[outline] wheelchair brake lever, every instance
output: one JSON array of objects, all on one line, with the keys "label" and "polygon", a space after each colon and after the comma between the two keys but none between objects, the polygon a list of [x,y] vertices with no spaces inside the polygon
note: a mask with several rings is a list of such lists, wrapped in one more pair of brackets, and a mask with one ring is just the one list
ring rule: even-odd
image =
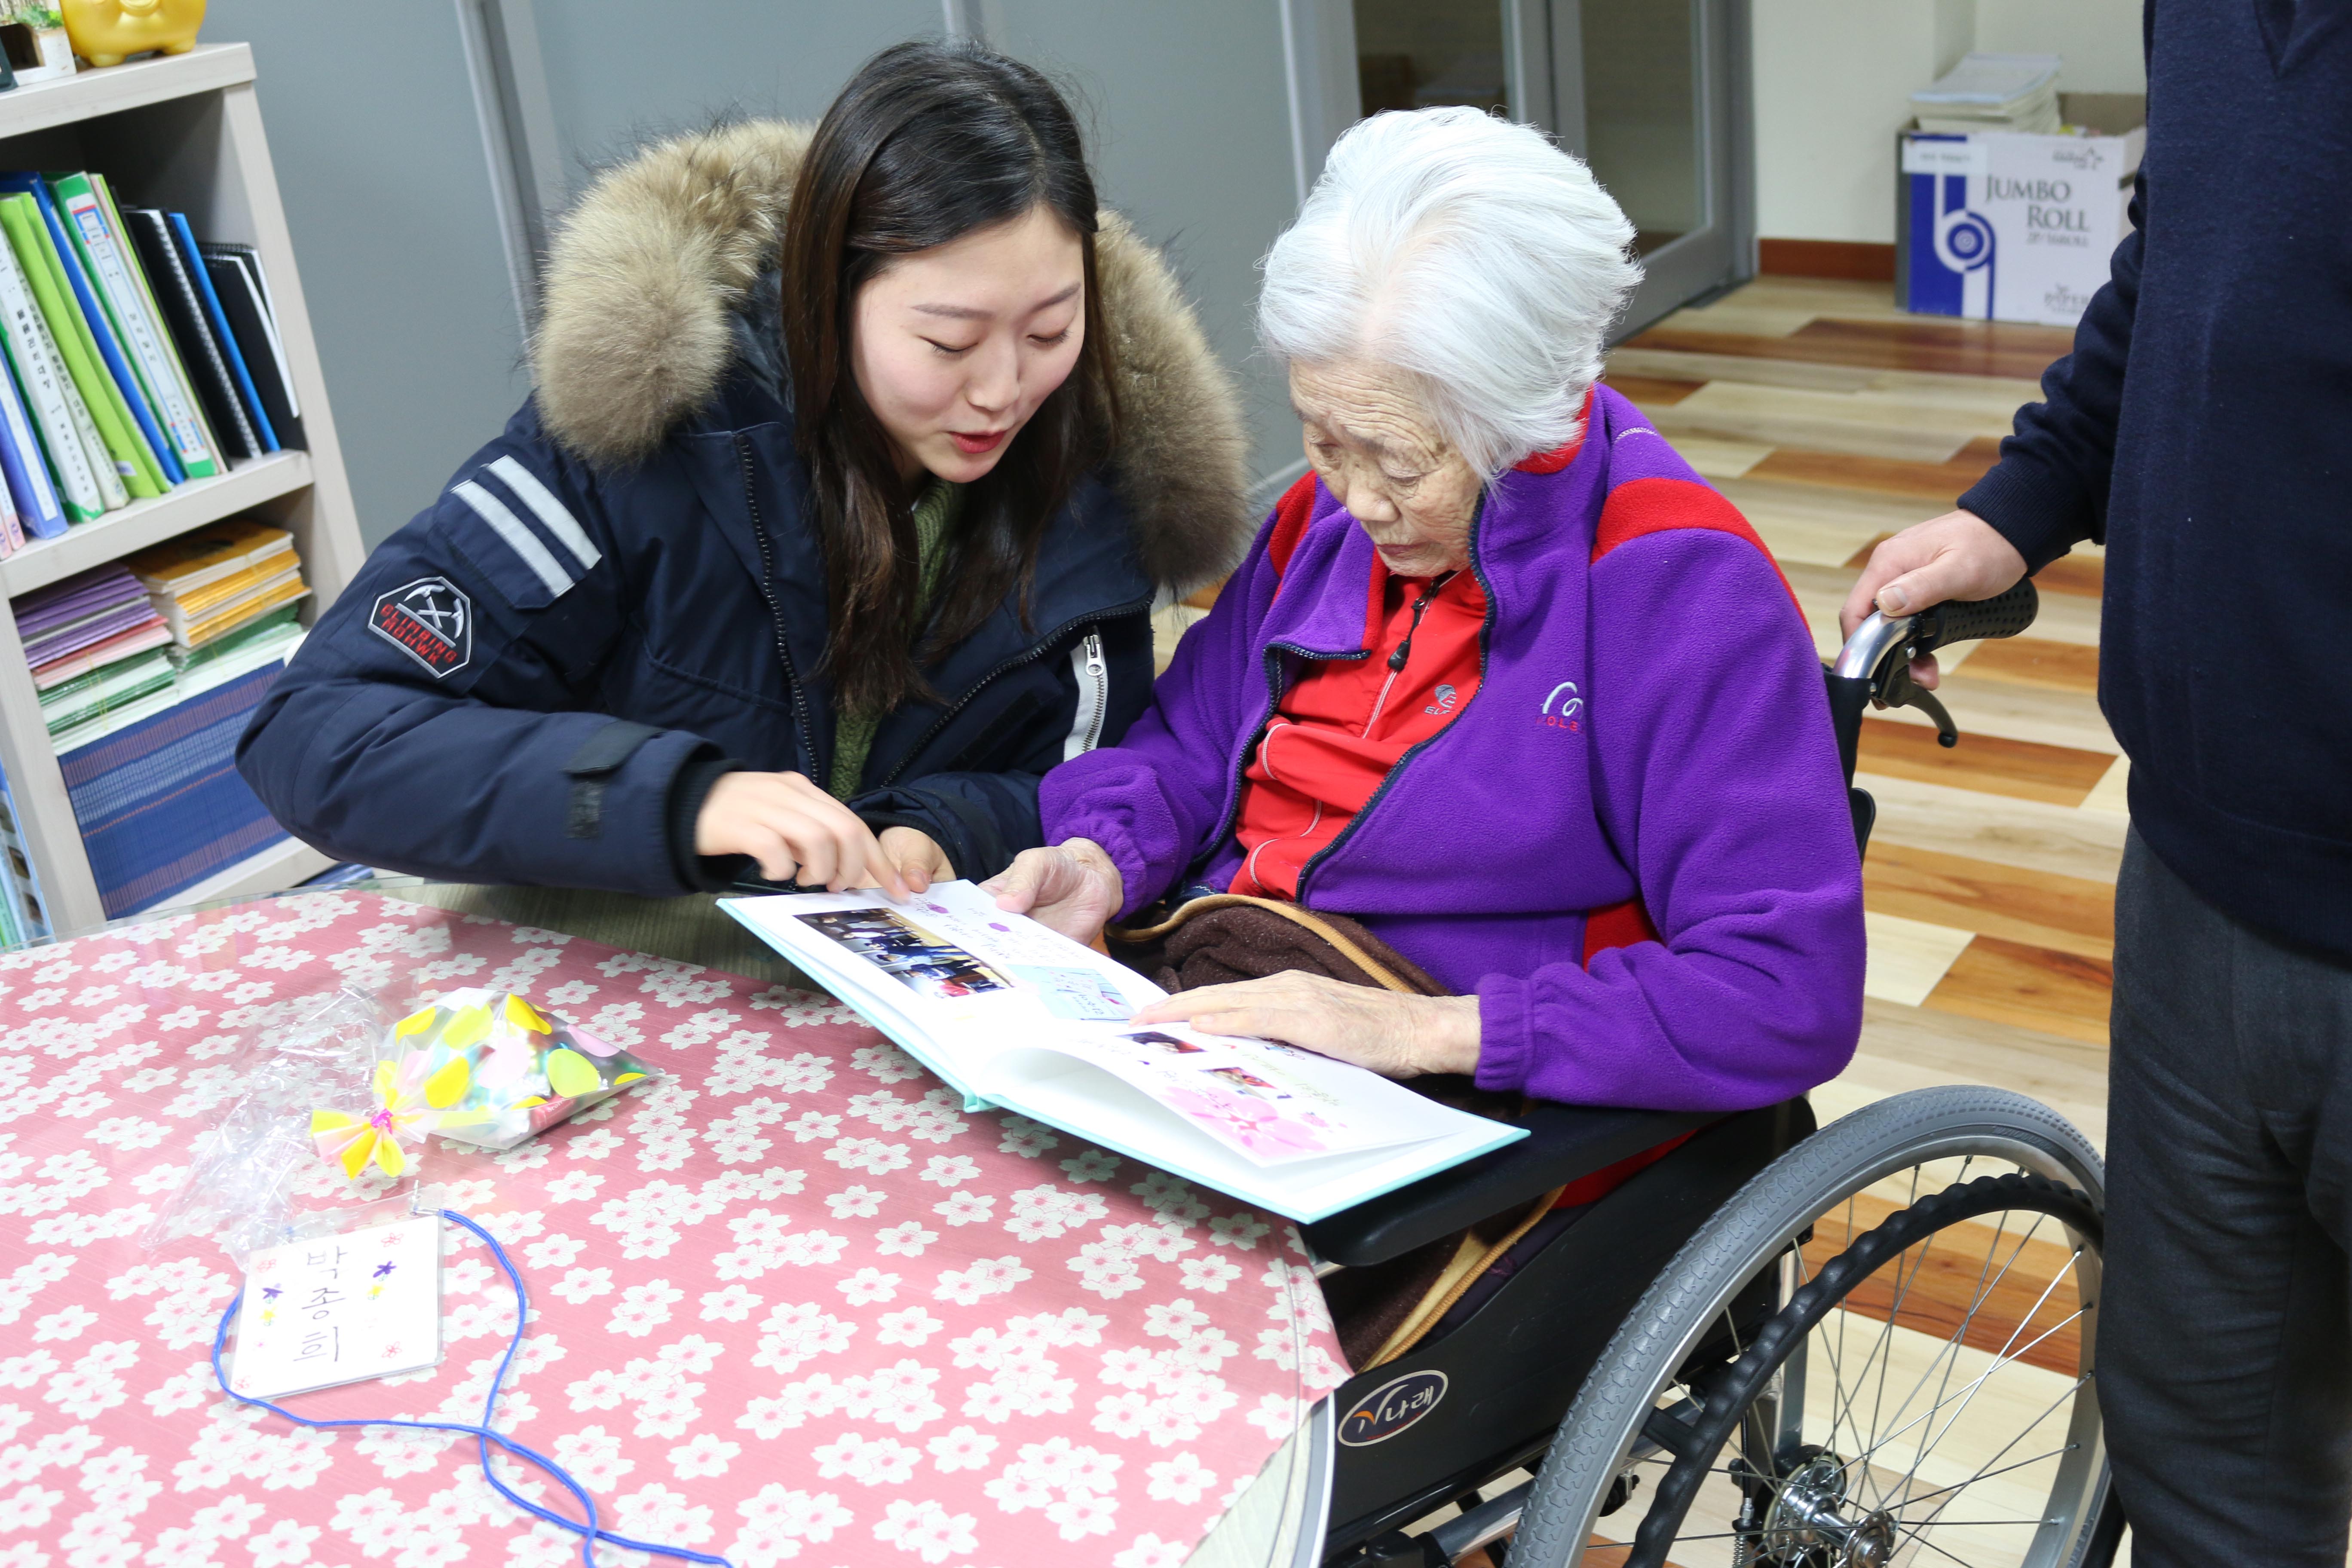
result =
[{"label": "wheelchair brake lever", "polygon": [[1907,706],[1918,709],[1934,721],[1939,745],[1948,750],[1956,746],[1959,737],[1957,728],[1948,710],[1932,692],[1917,685],[1910,672],[1911,645],[1906,645],[1895,652],[1881,677],[1874,681],[1874,697],[1889,707]]},{"label": "wheelchair brake lever", "polygon": [[1874,612],[1843,647],[1832,671],[1838,677],[1866,680],[1872,703],[1883,707],[1915,707],[1934,721],[1940,746],[1953,748],[1960,737],[1948,712],[1933,694],[1917,685],[1910,674],[1910,662],[1933,648],[1942,623],[1923,616],[1889,616]]}]

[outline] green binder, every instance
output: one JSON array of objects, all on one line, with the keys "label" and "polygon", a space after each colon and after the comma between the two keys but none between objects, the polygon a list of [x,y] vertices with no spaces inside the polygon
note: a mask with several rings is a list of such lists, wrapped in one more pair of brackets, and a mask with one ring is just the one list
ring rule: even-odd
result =
[{"label": "green binder", "polygon": [[[70,297],[63,268],[32,195],[16,193],[0,203],[0,215],[74,384],[113,463],[100,471],[102,490],[111,476],[114,490],[127,489],[130,497],[152,497],[163,493],[159,472],[121,400],[120,392],[103,368],[83,317]],[[107,498],[110,510],[125,502],[110,490]]]},{"label": "green binder", "polygon": [[101,175],[71,174],[48,178],[63,220],[158,420],[189,479],[210,477],[221,471],[214,441],[137,260],[130,246]]},{"label": "green binder", "polygon": [[128,503],[127,480],[137,474],[144,494],[160,493],[131,455],[132,447],[100,382],[110,381],[96,370],[79,335],[86,328],[78,310],[62,302],[60,270],[37,205],[29,195],[16,194],[0,199],[0,228],[4,228],[68,378],[64,396],[77,430],[89,450],[90,467],[105,510],[112,510]]}]

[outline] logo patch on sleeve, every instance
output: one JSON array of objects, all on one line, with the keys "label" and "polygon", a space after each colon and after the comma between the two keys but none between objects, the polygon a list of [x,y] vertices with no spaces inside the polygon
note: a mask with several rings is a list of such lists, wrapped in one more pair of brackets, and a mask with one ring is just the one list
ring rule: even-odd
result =
[{"label": "logo patch on sleeve", "polygon": [[422,578],[379,596],[370,616],[370,628],[422,665],[437,679],[465,667],[470,659],[473,619],[469,597],[444,577]]}]

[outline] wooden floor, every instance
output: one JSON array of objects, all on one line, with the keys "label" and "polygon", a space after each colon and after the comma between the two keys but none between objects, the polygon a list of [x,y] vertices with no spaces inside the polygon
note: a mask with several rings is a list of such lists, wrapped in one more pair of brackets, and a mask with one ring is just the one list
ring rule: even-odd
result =
[{"label": "wooden floor", "polygon": [[[2027,637],[1969,646],[1942,689],[1963,739],[1946,752],[1924,720],[1908,710],[1865,720],[1858,779],[1880,807],[1864,869],[1870,952],[1865,1031],[1853,1066],[1814,1097],[1825,1117],[1899,1090],[1952,1081],[2009,1086],[2053,1104],[2102,1143],[2114,887],[2126,826],[2124,760],[2095,704],[2100,553],[2082,551],[2040,574],[2043,611]],[[2064,329],[1920,319],[1894,310],[1885,285],[1764,278],[1706,307],[1680,311],[1617,349],[1607,375],[1750,521],[1789,573],[1825,658],[1837,647],[1836,611],[1878,537],[1941,511],[1993,461],[2016,406],[2037,396],[2036,377],[2071,342]]]}]

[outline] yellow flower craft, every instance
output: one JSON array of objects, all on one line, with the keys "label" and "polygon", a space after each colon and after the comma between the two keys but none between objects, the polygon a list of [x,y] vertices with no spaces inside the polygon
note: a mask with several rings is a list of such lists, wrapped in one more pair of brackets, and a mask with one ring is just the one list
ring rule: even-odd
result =
[{"label": "yellow flower craft", "polygon": [[311,1137],[321,1156],[341,1165],[347,1176],[356,1180],[371,1163],[389,1177],[404,1173],[408,1161],[401,1142],[419,1143],[431,1132],[486,1120],[479,1110],[451,1110],[467,1089],[466,1062],[457,1058],[427,1076],[431,1054],[418,1049],[408,1053],[397,1062],[379,1061],[373,1079],[375,1108],[362,1119],[335,1110],[314,1110],[310,1124]]},{"label": "yellow flower craft", "polygon": [[394,1055],[376,1068],[373,1109],[363,1117],[323,1109],[313,1113],[311,1131],[320,1153],[355,1178],[371,1165],[394,1176],[408,1167],[402,1142],[416,1145],[436,1132],[482,1148],[509,1149],[576,1111],[648,1079],[653,1071],[626,1053],[540,1010],[518,994],[469,988],[446,994],[393,1025],[383,1048]]}]

